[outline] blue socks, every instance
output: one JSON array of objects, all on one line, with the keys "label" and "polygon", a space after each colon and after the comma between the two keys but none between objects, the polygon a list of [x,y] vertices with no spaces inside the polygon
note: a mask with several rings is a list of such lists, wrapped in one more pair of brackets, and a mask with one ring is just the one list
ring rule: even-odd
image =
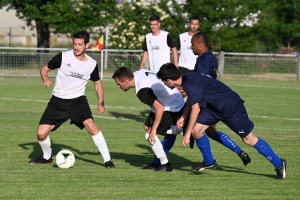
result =
[{"label": "blue socks", "polygon": [[204,161],[204,163],[209,165],[214,163],[214,157],[211,150],[210,145],[209,139],[208,138],[206,134],[203,135],[203,136],[195,140],[197,145],[199,149],[202,154]]},{"label": "blue socks", "polygon": [[234,152],[239,156],[242,151],[243,151],[230,137],[226,134],[222,132],[218,131],[217,131],[212,139],[220,143]]},{"label": "blue socks", "polygon": [[258,152],[266,158],[273,164],[275,168],[278,168],[282,166],[282,162],[280,158],[281,157],[278,157],[272,149],[267,142],[260,138],[258,138],[258,142],[253,146]]},{"label": "blue socks", "polygon": [[[176,138],[177,135],[170,134],[166,134],[163,141],[161,142],[163,147],[164,151],[166,154],[167,155],[169,151],[170,151],[173,146],[175,142]],[[155,155],[155,157],[152,163],[151,163],[154,167],[158,167],[160,164],[160,159],[158,159]]]}]

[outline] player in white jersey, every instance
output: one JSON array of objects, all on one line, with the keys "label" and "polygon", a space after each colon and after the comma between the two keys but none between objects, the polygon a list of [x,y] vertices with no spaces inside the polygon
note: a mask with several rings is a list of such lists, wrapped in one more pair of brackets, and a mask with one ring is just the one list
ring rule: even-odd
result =
[{"label": "player in white jersey", "polygon": [[[163,82],[158,79],[154,73],[148,70],[142,69],[133,73],[128,67],[121,67],[116,71],[112,77],[120,89],[127,91],[131,88],[136,88],[136,94],[140,101],[150,106],[151,111],[144,125],[144,128],[146,132],[146,140],[149,141],[151,147],[156,157],[153,162],[143,168],[144,170],[167,171],[172,171],[172,168],[168,160],[166,155],[170,150],[175,142],[176,136],[180,131],[176,126],[177,117],[180,116],[184,105],[184,101],[177,89],[172,90],[164,85]],[[166,136],[162,142],[158,138],[157,134]]]},{"label": "player in white jersey", "polygon": [[151,30],[151,32],[146,35],[145,38],[143,45],[143,54],[142,59],[140,65],[140,69],[144,69],[144,65],[148,58],[149,59],[150,69],[150,71],[156,73],[162,65],[168,62],[170,62],[170,48],[171,48],[173,56],[173,61],[176,66],[178,66],[178,54],[175,43],[174,43],[170,33],[159,29],[161,24],[159,17],[155,15],[153,15],[149,17],[149,22]]},{"label": "player in white jersey", "polygon": [[48,77],[48,72],[51,70],[58,69],[56,80],[52,93],[52,96],[40,120],[37,132],[37,137],[43,153],[43,155],[30,160],[29,164],[40,164],[51,163],[53,160],[53,155],[49,133],[56,130],[62,124],[69,119],[71,120],[70,124],[74,124],[81,129],[85,128],[90,133],[95,144],[103,157],[105,168],[114,168],[115,166],[111,159],[111,158],[107,144],[101,131],[95,123],[87,100],[85,94],[86,85],[89,80],[93,81],[98,99],[98,103],[97,107],[98,111],[98,115],[105,111],[104,102],[104,94],[103,87],[100,80],[97,62],[86,54],[86,50],[89,46],[89,34],[84,31],[74,33],[73,40],[73,50],[62,52],[53,57],[46,65],[41,68],[40,72],[44,87],[51,87],[52,83]]},{"label": "player in white jersey", "polygon": [[178,67],[179,65],[179,71],[183,74],[193,71],[196,63],[197,55],[194,55],[194,54],[191,48],[191,40],[193,35],[198,32],[198,30],[200,26],[200,19],[196,16],[192,16],[191,18],[190,16],[188,27],[189,25],[189,31],[184,33],[180,34],[177,40],[176,47],[180,52]]}]

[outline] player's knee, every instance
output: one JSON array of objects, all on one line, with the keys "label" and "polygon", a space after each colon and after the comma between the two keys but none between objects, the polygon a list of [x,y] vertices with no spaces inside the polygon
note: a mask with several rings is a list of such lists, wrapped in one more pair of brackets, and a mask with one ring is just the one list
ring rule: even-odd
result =
[{"label": "player's knee", "polygon": [[251,146],[253,146],[257,143],[258,139],[251,131],[246,137],[242,138],[243,142],[248,145]]},{"label": "player's knee", "polygon": [[38,127],[37,134],[37,139],[40,141],[44,141],[47,137],[50,132],[54,127],[54,125],[41,125]]},{"label": "player's knee", "polygon": [[88,119],[84,121],[83,124],[88,132],[92,135],[94,135],[98,134],[99,130],[100,131],[98,127],[96,125],[92,119]]}]

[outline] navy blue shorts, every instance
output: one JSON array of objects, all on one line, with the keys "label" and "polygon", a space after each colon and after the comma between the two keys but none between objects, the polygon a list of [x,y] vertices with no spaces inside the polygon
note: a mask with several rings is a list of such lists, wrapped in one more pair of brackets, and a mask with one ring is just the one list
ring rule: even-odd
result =
[{"label": "navy blue shorts", "polygon": [[254,126],[253,122],[249,119],[247,112],[243,104],[241,104],[237,109],[234,115],[229,118],[224,118],[217,113],[208,108],[201,108],[201,110],[196,122],[200,124],[211,126],[218,123],[220,121],[221,121],[233,131],[237,134],[242,138],[246,137],[249,133],[253,130]]},{"label": "navy blue shorts", "polygon": [[50,131],[54,131],[58,128],[65,122],[69,119],[71,120],[69,124],[74,124],[81,129],[83,129],[84,128],[83,121],[90,118],[93,119],[92,113],[89,106],[86,96],[81,96],[77,98],[73,99],[63,99],[53,96],[52,96],[40,120],[39,124],[47,124],[56,126]]}]

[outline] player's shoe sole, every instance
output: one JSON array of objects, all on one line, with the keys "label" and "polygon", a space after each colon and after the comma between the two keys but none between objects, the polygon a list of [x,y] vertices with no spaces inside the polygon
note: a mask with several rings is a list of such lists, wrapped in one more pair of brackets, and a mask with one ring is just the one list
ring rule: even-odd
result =
[{"label": "player's shoe sole", "polygon": [[39,157],[32,159],[29,161],[29,164],[44,164],[51,163],[53,160],[53,156],[49,157],[51,158],[49,159],[48,160],[43,157],[44,156],[39,156]]},{"label": "player's shoe sole", "polygon": [[108,161],[104,163],[105,167],[108,168],[115,168],[115,166],[113,162],[112,161]]},{"label": "player's shoe sole", "polygon": [[154,171],[165,171],[169,172],[173,170],[171,165],[168,161],[168,163],[158,166]]}]

